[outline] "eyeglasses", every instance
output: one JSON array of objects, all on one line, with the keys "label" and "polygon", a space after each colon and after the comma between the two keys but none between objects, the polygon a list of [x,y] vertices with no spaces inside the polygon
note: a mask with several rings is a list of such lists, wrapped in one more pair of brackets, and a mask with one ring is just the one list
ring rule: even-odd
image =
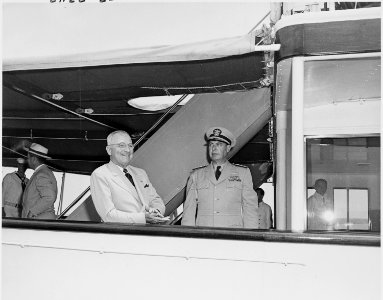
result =
[{"label": "eyeglasses", "polygon": [[117,148],[121,149],[130,148],[132,149],[134,147],[133,144],[119,143],[115,144],[110,144],[107,146],[117,146]]}]

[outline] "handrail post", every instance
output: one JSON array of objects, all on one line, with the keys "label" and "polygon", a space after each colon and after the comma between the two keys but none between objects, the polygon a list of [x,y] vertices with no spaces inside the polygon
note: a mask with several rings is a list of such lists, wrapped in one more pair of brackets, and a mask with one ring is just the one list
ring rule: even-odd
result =
[{"label": "handrail post", "polygon": [[65,177],[66,173],[64,172],[63,171],[61,186],[60,197],[58,209],[58,213],[60,216],[63,205],[64,188],[65,184]]}]

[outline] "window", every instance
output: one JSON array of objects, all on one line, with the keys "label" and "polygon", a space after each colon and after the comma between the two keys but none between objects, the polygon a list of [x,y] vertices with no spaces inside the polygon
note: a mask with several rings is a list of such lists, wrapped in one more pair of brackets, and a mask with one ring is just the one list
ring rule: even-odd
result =
[{"label": "window", "polygon": [[[380,232],[380,137],[358,137],[310,138],[306,140],[307,180],[307,225],[307,230],[367,230]],[[321,180],[323,184],[322,190],[318,192],[318,185],[320,190]]]},{"label": "window", "polygon": [[371,225],[369,219],[369,208],[368,189],[356,189],[338,188],[334,188],[334,217],[335,215],[334,224],[334,229],[361,230],[369,230]]}]

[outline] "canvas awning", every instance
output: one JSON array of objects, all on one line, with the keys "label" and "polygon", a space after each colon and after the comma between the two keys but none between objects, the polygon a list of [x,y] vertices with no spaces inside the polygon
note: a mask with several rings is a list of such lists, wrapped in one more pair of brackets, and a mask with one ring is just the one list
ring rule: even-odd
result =
[{"label": "canvas awning", "polygon": [[264,73],[263,51],[255,51],[255,35],[250,34],[242,37],[178,46],[114,51],[89,54],[81,56],[30,58],[15,60],[3,60],[3,166],[14,165],[14,158],[17,154],[11,151],[19,148],[21,142],[27,139],[48,146],[53,157],[66,162],[55,165],[59,169],[89,173],[106,159],[104,140],[107,134],[115,129],[124,129],[131,133],[134,141],[138,138],[156,122],[163,112],[148,112],[131,107],[127,102],[131,98],[150,96],[190,94],[248,90],[259,86]]},{"label": "canvas awning", "polygon": [[142,64],[149,63],[181,62],[182,61],[201,61],[245,54],[255,51],[255,33],[252,32],[246,35],[187,44],[182,45],[160,46],[141,48],[137,48],[119,49],[107,51],[95,51],[86,53],[66,54],[64,52],[57,55],[41,56],[37,53],[28,56],[28,51],[24,57],[8,58],[3,59],[3,71],[51,69],[87,67],[92,67],[110,65]]}]

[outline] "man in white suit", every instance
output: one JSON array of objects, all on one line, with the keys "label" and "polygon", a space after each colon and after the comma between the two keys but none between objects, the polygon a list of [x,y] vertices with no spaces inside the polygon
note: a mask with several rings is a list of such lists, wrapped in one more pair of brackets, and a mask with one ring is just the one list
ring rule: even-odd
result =
[{"label": "man in white suit", "polygon": [[101,218],[105,222],[138,223],[157,223],[161,222],[165,211],[164,203],[150,182],[146,172],[142,169],[128,165],[133,156],[133,146],[131,138],[127,132],[118,130],[108,135],[106,150],[110,157],[110,162],[101,166],[94,171],[91,176],[91,192],[93,201],[96,209]]}]

